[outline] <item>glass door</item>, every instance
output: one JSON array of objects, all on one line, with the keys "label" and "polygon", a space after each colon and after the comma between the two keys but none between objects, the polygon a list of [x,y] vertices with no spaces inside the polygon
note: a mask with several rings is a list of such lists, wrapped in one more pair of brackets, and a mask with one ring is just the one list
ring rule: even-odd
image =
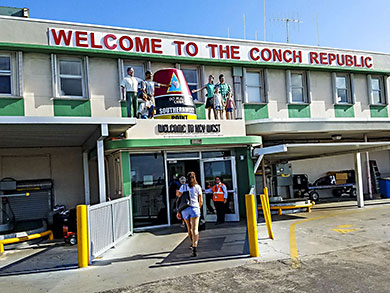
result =
[{"label": "glass door", "polygon": [[[221,158],[201,159],[201,175],[202,189],[207,191],[207,184],[211,186],[215,185],[215,177],[219,176],[227,187],[228,191],[228,200],[226,206],[226,210],[225,221],[239,221],[238,197],[237,190],[237,183],[235,163],[234,157],[225,157]],[[212,221],[216,222],[216,216],[214,204],[212,200],[212,194],[210,193],[204,192],[204,200],[203,211],[206,221],[212,222]]]}]

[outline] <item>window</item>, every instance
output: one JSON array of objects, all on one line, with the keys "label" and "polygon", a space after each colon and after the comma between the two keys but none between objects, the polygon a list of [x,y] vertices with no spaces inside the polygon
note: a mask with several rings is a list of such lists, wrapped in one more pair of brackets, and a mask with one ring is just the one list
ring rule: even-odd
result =
[{"label": "window", "polygon": [[347,78],[346,76],[336,76],[336,80],[337,98],[337,102],[340,103],[347,103],[349,102],[348,95]]},{"label": "window", "polygon": [[289,103],[304,104],[311,102],[309,98],[310,92],[310,81],[309,76],[310,78],[309,72],[299,71],[293,71],[287,70],[287,78],[288,100]]},{"label": "window", "polygon": [[292,73],[291,76],[291,84],[292,98],[292,102],[302,103],[306,102],[305,96],[304,85],[304,78],[303,73]]},{"label": "window", "polygon": [[4,94],[11,95],[12,93],[12,84],[11,77],[12,79],[11,61],[11,57],[9,56],[4,56],[0,55],[0,94]]},{"label": "window", "polygon": [[262,74],[259,72],[246,72],[246,80],[247,102],[250,103],[265,103],[265,100],[263,92]]},{"label": "window", "polygon": [[84,83],[83,65],[82,59],[59,59],[59,76],[60,96],[64,96],[85,97]]},{"label": "window", "polygon": [[337,73],[333,73],[332,75],[333,83],[333,87],[334,103],[337,104],[353,104],[353,75],[351,74]]},{"label": "window", "polygon": [[123,68],[123,76],[125,76],[127,75],[127,71],[131,66],[134,70],[134,76],[142,80],[146,79],[145,78],[145,68],[144,64],[133,64],[129,62],[125,62]]},{"label": "window", "polygon": [[[198,70],[196,69],[182,69],[183,73],[185,77],[190,90],[192,92],[193,89],[197,89],[198,87],[199,82],[198,81]],[[192,96],[194,101],[198,101],[198,93],[192,93]]]},{"label": "window", "polygon": [[55,54],[51,54],[52,68],[52,89],[54,98],[89,98],[88,70],[88,57],[76,57],[58,56]]},{"label": "window", "polygon": [[368,75],[368,84],[369,94],[371,101],[370,103],[373,105],[382,105],[386,104],[385,92],[384,87],[384,81],[382,76],[374,76]]}]

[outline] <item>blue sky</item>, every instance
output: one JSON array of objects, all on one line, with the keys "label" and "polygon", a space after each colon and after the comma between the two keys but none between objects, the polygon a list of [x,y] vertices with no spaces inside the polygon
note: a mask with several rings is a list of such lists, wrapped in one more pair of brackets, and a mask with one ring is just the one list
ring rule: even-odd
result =
[{"label": "blue sky", "polygon": [[[207,1],[203,0],[193,1],[161,1],[156,0],[142,1],[120,1],[116,0],[106,1],[78,0],[57,1],[29,0],[0,1],[0,6],[26,7],[30,8],[30,17],[37,18],[108,25],[180,33],[226,37],[230,27],[230,38],[244,38],[243,19],[243,14],[246,14],[246,38],[254,40],[258,31],[258,40],[264,40],[263,0],[243,0]],[[386,52],[390,52],[390,35],[387,31],[390,8],[389,0],[288,0],[266,0],[266,17],[267,41],[278,42],[286,42],[286,32],[285,23],[275,20],[282,18],[299,18],[303,23],[299,25],[294,24],[290,25],[290,43],[300,44],[317,45],[316,20],[317,14],[320,45],[328,47],[354,49]]]}]

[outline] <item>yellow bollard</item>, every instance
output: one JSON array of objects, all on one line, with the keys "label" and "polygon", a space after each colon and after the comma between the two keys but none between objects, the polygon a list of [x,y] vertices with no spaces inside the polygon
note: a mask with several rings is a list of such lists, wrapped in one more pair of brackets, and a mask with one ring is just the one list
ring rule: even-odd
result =
[{"label": "yellow bollard", "polygon": [[247,220],[248,237],[250,256],[255,257],[259,257],[259,247],[258,243],[257,224],[256,214],[255,197],[253,194],[246,194],[245,197],[246,206]]},{"label": "yellow bollard", "polygon": [[261,194],[260,196],[261,200],[263,213],[266,224],[268,234],[270,239],[274,240],[273,229],[272,231],[271,221],[270,210],[267,206],[267,202],[266,198],[264,194]]},{"label": "yellow bollard", "polygon": [[77,208],[77,232],[78,254],[78,264],[79,268],[83,268],[88,266],[89,262],[89,251],[88,247],[89,245],[88,240],[89,242],[88,235],[88,217],[87,206],[85,205],[78,205]]},{"label": "yellow bollard", "polygon": [[[266,186],[264,189],[264,193],[267,204],[268,210],[270,211],[269,196],[268,192],[268,188]],[[270,215],[271,217],[271,212]]]}]

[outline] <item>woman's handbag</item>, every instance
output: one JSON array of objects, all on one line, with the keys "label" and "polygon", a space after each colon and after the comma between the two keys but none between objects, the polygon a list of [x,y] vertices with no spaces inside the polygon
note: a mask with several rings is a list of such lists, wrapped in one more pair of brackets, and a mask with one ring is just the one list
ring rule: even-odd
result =
[{"label": "woman's handbag", "polygon": [[[191,202],[190,197],[190,192],[189,190],[183,192],[181,197],[178,197],[176,204],[176,209],[179,213],[188,207],[189,207]],[[188,187],[186,188],[188,189]]]}]

